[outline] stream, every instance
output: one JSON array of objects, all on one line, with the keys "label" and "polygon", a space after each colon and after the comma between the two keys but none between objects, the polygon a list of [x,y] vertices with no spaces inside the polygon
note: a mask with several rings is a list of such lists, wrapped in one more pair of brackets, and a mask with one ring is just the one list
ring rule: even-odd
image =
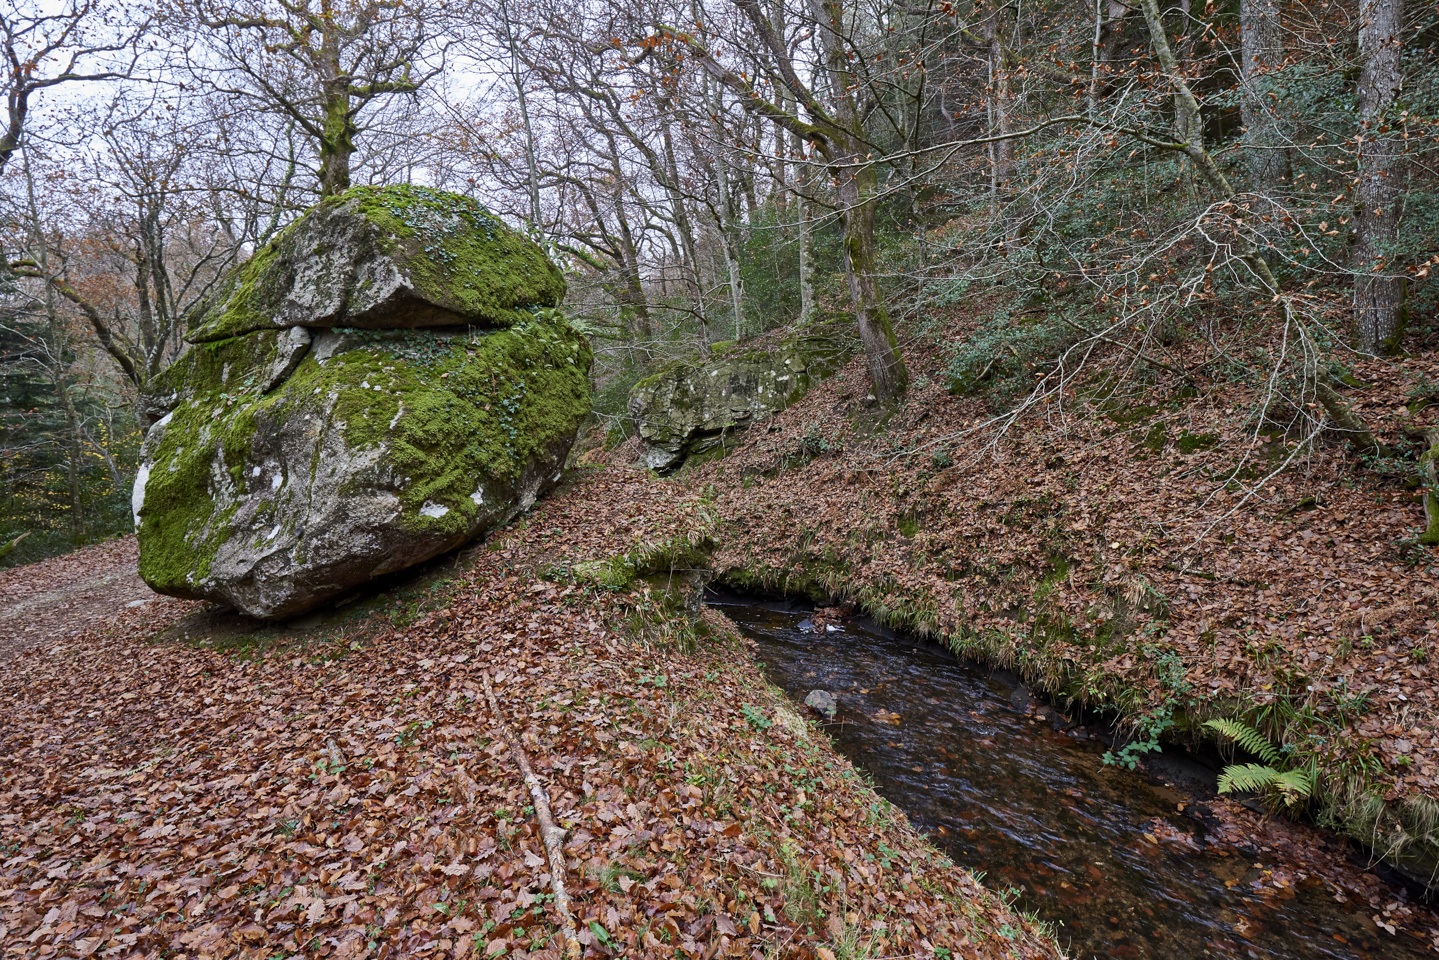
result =
[{"label": "stream", "polygon": [[[815,627],[807,606],[715,594],[708,598],[758,644],[758,657],[770,679],[800,704],[811,690],[823,689],[838,697],[838,713],[825,727],[839,750],[954,861],[982,874],[990,889],[1017,888],[1019,906],[1058,926],[1059,941],[1073,958],[1384,958],[1435,957],[1422,934],[1411,926],[1390,934],[1376,925],[1371,902],[1344,894],[1318,877],[1250,846],[1208,842],[1204,799],[1213,797],[1213,772],[1180,753],[1167,752],[1147,763],[1148,775],[1103,765],[1104,743],[1090,730],[1034,703],[1017,677],[957,658],[936,645],[898,635],[860,617]],[[1399,885],[1385,885],[1381,897],[1428,911]],[[1347,844],[1333,839],[1334,855],[1342,861]]]}]

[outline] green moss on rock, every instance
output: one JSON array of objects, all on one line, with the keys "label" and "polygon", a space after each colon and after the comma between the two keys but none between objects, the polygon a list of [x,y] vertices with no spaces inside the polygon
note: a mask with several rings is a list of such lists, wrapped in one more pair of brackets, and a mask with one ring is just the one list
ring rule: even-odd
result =
[{"label": "green moss on rock", "polygon": [[702,364],[677,361],[633,385],[627,406],[642,444],[641,463],[664,473],[723,454],[729,437],[797,402],[813,385],[839,369],[854,352],[847,318],[838,315],[799,329],[773,343],[744,350],[734,347]]},{"label": "green moss on rock", "polygon": [[[267,391],[262,378],[236,372],[242,358],[273,363],[268,330],[191,349],[186,394],[147,439],[146,466],[135,492],[143,578],[162,593],[222,600],[268,617],[272,608],[249,596],[276,592],[274,585],[328,563],[337,586],[315,585],[316,596],[339,591],[358,564],[362,580],[442,553],[523,509],[555,480],[579,425],[588,414],[590,347],[557,311],[545,310],[506,330],[439,331],[324,331],[283,383]],[[277,616],[296,612],[281,602]]]},{"label": "green moss on rock", "polygon": [[312,208],[227,276],[191,321],[191,342],[219,340],[270,327],[413,327],[463,325],[506,327],[523,322],[538,310],[559,305],[565,293],[565,279],[540,246],[507,226],[473,199],[425,187],[402,185],[385,187],[355,187]]}]

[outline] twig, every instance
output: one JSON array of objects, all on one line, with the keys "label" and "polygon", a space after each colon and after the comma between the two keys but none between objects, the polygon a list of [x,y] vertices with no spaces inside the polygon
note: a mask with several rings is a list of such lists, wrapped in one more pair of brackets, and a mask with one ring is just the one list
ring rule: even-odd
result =
[{"label": "twig", "polygon": [[554,908],[562,941],[562,956],[568,959],[581,957],[582,949],[577,937],[568,894],[564,882],[566,868],[562,848],[564,831],[554,823],[544,786],[534,774],[522,745],[504,719],[492,687],[489,673],[481,674],[485,693],[493,718],[508,746],[530,794],[549,866],[551,886],[554,894]]}]

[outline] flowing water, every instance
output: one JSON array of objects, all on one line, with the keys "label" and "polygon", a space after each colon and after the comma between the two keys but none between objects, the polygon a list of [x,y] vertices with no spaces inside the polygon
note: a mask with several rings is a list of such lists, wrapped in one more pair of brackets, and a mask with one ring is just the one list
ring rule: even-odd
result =
[{"label": "flowing water", "polygon": [[[895,635],[861,618],[816,633],[805,609],[718,595],[711,599],[758,644],[759,657],[771,679],[798,701],[817,688],[838,697],[838,715],[825,726],[839,749],[955,861],[983,874],[991,889],[1018,888],[1020,906],[1055,924],[1071,955],[1080,958],[1402,958],[1435,956],[1416,932],[1387,933],[1373,923],[1374,906],[1351,896],[1344,904],[1320,879],[1285,867],[1257,850],[1208,843],[1199,805],[1188,805],[1184,778],[1212,783],[1213,773],[1177,756],[1157,762],[1161,780],[1181,781],[1178,791],[1148,777],[1102,764],[1103,743],[1056,716],[1037,721],[1033,702],[1015,677],[960,660],[936,646]],[[1396,886],[1384,896],[1405,896]]]}]

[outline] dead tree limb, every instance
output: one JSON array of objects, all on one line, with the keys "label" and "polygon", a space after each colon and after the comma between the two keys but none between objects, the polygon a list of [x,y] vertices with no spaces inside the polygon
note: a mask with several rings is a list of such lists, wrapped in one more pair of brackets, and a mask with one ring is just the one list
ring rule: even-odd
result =
[{"label": "dead tree limb", "polygon": [[488,673],[483,673],[482,678],[486,697],[494,720],[508,746],[531,797],[537,823],[548,861],[551,885],[554,895],[554,909],[562,941],[562,956],[568,960],[580,957],[583,949],[577,938],[575,925],[564,880],[566,869],[562,846],[565,832],[554,823],[544,786],[534,773],[521,743],[505,721],[492,687]]}]

